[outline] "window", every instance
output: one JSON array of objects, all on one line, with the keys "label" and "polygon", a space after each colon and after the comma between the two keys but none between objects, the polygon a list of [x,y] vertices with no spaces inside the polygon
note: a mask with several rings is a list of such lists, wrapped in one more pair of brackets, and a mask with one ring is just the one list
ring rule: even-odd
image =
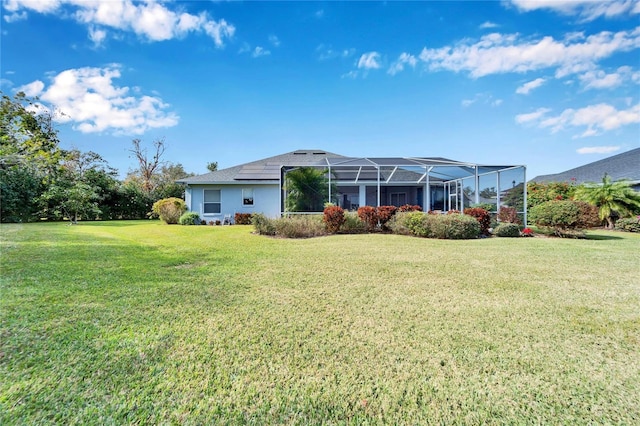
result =
[{"label": "window", "polygon": [[391,193],[390,196],[390,204],[398,207],[407,204],[406,199],[406,193]]},{"label": "window", "polygon": [[242,192],[242,198],[243,206],[253,206],[254,204],[254,193],[253,188],[249,188],[247,189],[243,189]]},{"label": "window", "polygon": [[221,190],[204,190],[204,209],[203,214],[213,214],[221,212]]}]

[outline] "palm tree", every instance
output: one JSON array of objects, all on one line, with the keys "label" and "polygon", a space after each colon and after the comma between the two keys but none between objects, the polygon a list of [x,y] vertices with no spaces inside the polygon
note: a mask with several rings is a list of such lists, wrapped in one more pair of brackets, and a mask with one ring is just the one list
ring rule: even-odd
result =
[{"label": "palm tree", "polygon": [[327,171],[320,170],[310,167],[303,167],[287,172],[285,189],[287,194],[286,203],[287,210],[299,212],[319,212],[323,210],[325,202],[329,201],[329,188],[327,176]]},{"label": "palm tree", "polygon": [[640,209],[640,193],[636,192],[632,189],[630,181],[625,179],[612,182],[611,177],[605,173],[600,184],[590,183],[583,184],[577,188],[574,197],[577,200],[585,201],[598,207],[599,209],[599,216],[601,220],[606,220],[609,229],[613,228],[616,216],[621,217],[630,216],[636,211]]}]

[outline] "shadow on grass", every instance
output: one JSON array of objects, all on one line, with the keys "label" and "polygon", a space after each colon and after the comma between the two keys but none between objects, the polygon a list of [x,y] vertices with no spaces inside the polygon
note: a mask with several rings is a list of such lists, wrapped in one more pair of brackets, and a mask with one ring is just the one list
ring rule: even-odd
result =
[{"label": "shadow on grass", "polygon": [[617,240],[621,240],[624,238],[617,236],[610,235],[594,234],[587,234],[584,239],[591,240],[600,241]]}]

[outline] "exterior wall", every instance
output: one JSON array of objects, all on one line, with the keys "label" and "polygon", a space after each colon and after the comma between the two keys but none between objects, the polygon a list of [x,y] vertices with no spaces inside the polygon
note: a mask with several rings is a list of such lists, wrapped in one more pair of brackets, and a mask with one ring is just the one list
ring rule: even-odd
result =
[{"label": "exterior wall", "polygon": [[[200,214],[201,219],[208,221],[213,220],[222,220],[225,215],[230,215],[233,221],[235,213],[261,213],[269,217],[280,217],[279,193],[279,189],[278,185],[250,185],[234,184],[232,185],[189,185],[185,192],[185,201],[190,211],[196,212]],[[221,190],[221,212],[213,214],[204,214],[203,209],[204,189],[211,190]],[[254,202],[253,206],[243,206],[242,189],[253,189]]]}]

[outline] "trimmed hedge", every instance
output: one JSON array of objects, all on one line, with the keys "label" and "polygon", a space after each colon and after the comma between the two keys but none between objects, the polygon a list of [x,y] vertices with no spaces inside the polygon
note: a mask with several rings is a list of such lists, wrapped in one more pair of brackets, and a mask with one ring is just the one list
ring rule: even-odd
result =
[{"label": "trimmed hedge", "polygon": [[390,227],[394,233],[405,235],[410,235],[419,237],[445,239],[472,239],[477,238],[480,234],[481,228],[479,222],[473,217],[460,214],[441,215],[431,214],[427,214],[420,212],[411,212],[407,213],[398,213],[390,223]]},{"label": "trimmed hedge", "polygon": [[268,218],[261,214],[254,214],[252,218],[252,223],[256,233],[263,235],[274,236],[286,238],[307,238],[328,235],[321,215],[305,215],[279,218],[275,219]]}]

